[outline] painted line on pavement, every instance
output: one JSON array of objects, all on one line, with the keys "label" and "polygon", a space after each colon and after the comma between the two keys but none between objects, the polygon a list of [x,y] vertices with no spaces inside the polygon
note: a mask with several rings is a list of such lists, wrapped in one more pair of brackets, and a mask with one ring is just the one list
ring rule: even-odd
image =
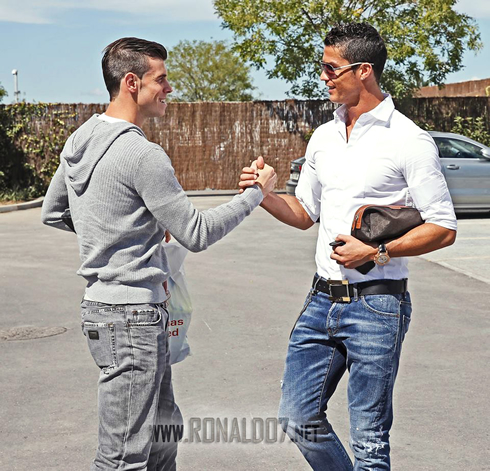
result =
[{"label": "painted line on pavement", "polygon": [[486,236],[487,237],[457,237],[457,241],[464,240],[490,240],[490,237]]},{"label": "painted line on pavement", "polygon": [[488,256],[470,256],[452,257],[448,257],[441,259],[435,260],[437,259],[426,258],[424,259],[431,261],[445,262],[453,260],[473,260],[490,259],[490,255]]},{"label": "painted line on pavement", "polygon": [[[482,277],[464,269],[456,267],[448,263],[441,261],[432,260],[422,257],[420,257],[429,262],[434,263],[451,270],[465,275],[469,277],[485,283],[490,285],[490,279]],[[486,258],[490,258],[490,257],[484,257]]]},{"label": "painted line on pavement", "polygon": [[[475,221],[471,219],[468,219],[464,220],[459,220],[457,221],[458,225],[472,225],[474,222]],[[481,220],[477,223],[480,225],[490,225],[490,221],[488,220]]]}]

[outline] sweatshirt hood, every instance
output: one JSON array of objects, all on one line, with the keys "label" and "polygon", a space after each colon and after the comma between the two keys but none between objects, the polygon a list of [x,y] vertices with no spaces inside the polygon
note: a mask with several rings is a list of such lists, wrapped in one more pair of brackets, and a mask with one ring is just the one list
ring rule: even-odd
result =
[{"label": "sweatshirt hood", "polygon": [[61,156],[67,163],[66,173],[70,185],[78,196],[84,193],[96,166],[116,139],[121,135],[127,132],[136,132],[145,138],[143,131],[137,126],[128,122],[121,122],[109,123],[98,118],[99,115],[94,115],[75,132],[68,140],[62,152]]}]

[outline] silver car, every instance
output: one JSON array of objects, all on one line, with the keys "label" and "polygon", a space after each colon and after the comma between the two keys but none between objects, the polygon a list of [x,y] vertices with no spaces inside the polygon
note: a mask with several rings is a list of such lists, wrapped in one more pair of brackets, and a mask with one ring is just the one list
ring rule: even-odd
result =
[{"label": "silver car", "polygon": [[[490,148],[464,136],[457,134],[443,132],[429,131],[438,147],[442,170],[447,182],[456,212],[473,211],[490,211]],[[294,194],[301,170],[306,158],[302,157],[291,161],[290,179],[286,184],[286,190],[288,194]]]}]

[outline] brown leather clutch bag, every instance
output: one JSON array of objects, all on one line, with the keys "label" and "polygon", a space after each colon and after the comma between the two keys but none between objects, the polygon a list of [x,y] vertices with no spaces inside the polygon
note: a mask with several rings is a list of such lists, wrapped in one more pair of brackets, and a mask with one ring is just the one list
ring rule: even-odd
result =
[{"label": "brown leather clutch bag", "polygon": [[[351,235],[364,242],[380,243],[395,239],[400,237],[414,228],[424,223],[418,210],[414,207],[390,205],[385,206],[371,205],[364,205],[357,210],[354,216],[351,231]],[[374,262],[368,262],[356,269],[360,272],[365,274],[375,266]]]},{"label": "brown leather clutch bag", "polygon": [[382,242],[400,237],[412,229],[424,223],[418,210],[412,207],[390,205],[388,206],[364,205],[357,210],[354,217],[351,230],[351,235],[364,242]]}]

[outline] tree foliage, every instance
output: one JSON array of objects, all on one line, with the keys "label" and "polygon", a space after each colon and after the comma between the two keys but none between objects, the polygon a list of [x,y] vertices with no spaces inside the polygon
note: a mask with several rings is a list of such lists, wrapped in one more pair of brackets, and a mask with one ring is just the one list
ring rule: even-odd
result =
[{"label": "tree foliage", "polygon": [[191,41],[185,40],[179,42],[169,53],[167,64],[169,80],[174,90],[171,97],[178,101],[246,101],[254,99],[251,93],[254,89],[250,72],[250,68],[240,56],[235,52],[223,41]]},{"label": "tree foliage", "polygon": [[7,96],[7,93],[4,87],[0,84],[0,103],[2,102],[4,97]]},{"label": "tree foliage", "polygon": [[338,23],[366,21],[376,27],[385,40],[389,58],[382,79],[382,88],[398,98],[409,96],[422,85],[442,84],[448,74],[463,69],[462,59],[465,49],[477,52],[482,46],[478,27],[472,18],[453,10],[457,0],[214,0],[215,10],[223,21],[223,26],[233,31],[235,40],[234,48],[245,59],[257,67],[266,69],[268,77],[284,79],[292,85],[290,94],[310,98],[320,98],[325,96],[326,90],[319,80],[320,70],[317,64],[322,55],[324,38],[331,27]]},{"label": "tree foliage", "polygon": [[31,104],[22,102],[14,105],[0,106],[0,200],[20,200],[33,198],[44,194],[59,164],[59,156],[67,138],[74,130],[75,113],[64,109],[63,105],[50,105],[45,103]]},{"label": "tree foliage", "polygon": [[485,145],[490,147],[490,132],[485,120],[482,116],[478,117],[468,117],[464,118],[459,116],[454,119],[454,125],[450,132],[461,134]]}]

